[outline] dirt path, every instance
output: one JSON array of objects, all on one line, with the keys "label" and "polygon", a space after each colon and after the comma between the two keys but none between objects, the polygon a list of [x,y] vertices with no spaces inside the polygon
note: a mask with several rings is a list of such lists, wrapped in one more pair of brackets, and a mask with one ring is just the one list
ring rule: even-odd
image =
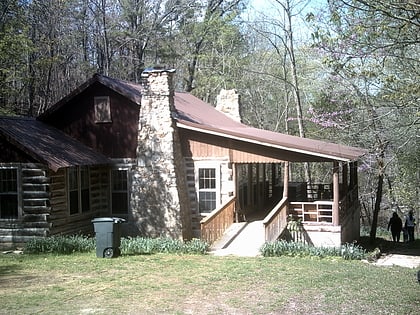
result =
[{"label": "dirt path", "polygon": [[387,254],[382,256],[373,264],[380,266],[395,266],[393,265],[400,266],[410,268],[420,268],[420,256],[407,255],[401,254]]},{"label": "dirt path", "polygon": [[383,240],[378,246],[381,250],[382,255],[374,264],[381,266],[391,266],[395,265],[410,268],[415,268],[420,269],[420,240],[410,243],[396,243],[389,241]]}]

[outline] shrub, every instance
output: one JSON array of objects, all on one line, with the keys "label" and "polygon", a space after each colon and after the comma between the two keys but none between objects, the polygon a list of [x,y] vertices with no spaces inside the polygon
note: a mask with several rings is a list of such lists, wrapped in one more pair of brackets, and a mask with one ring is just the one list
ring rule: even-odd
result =
[{"label": "shrub", "polygon": [[94,239],[85,236],[79,235],[72,236],[55,236],[39,238],[35,238],[31,240],[25,244],[24,252],[33,254],[46,253],[69,254],[76,252],[87,252],[91,251],[95,249],[95,244]]},{"label": "shrub", "polygon": [[158,252],[157,248],[156,239],[138,237],[134,238],[129,237],[131,238],[122,238],[121,241],[121,252],[125,254],[152,254]]},{"label": "shrub", "polygon": [[352,260],[359,260],[364,258],[366,254],[364,249],[357,245],[353,244],[345,244],[340,247],[316,247],[308,245],[303,243],[295,242],[287,242],[282,240],[278,241],[269,243],[265,243],[261,249],[261,252],[264,257],[274,257],[283,255],[297,257],[306,256],[329,257],[339,256],[345,259]]},{"label": "shrub", "polygon": [[[209,250],[209,245],[205,242],[198,239],[194,239],[184,242],[183,241],[169,238],[155,238],[131,237],[129,238],[122,238],[120,249],[123,254],[143,254],[166,253],[193,254],[204,254]],[[85,252],[94,251],[96,247],[95,239],[84,236],[79,235],[75,236],[56,236],[37,238],[29,241],[25,246],[24,252],[32,254],[46,253],[69,254],[76,252]]]},{"label": "shrub", "polygon": [[357,245],[353,244],[345,244],[341,246],[341,257],[342,257],[347,260],[361,260],[365,258],[366,256],[366,251],[361,247]]},{"label": "shrub", "polygon": [[121,243],[121,250],[123,254],[143,254],[166,253],[194,254],[204,254],[208,251],[209,245],[205,242],[198,239],[193,239],[190,241],[182,242],[184,241],[168,238],[151,238],[135,237],[133,238],[122,238]]},{"label": "shrub", "polygon": [[183,252],[185,253],[192,254],[205,254],[208,252],[209,248],[209,244],[206,242],[195,238],[189,241],[188,241],[184,244],[184,248]]}]

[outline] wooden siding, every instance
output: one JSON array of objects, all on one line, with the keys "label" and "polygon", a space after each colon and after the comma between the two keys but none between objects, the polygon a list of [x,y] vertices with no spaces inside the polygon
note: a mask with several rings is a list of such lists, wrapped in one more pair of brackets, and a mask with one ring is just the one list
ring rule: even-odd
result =
[{"label": "wooden siding", "polygon": [[201,214],[199,213],[197,195],[195,181],[195,168],[193,160],[187,158],[184,163],[185,165],[186,178],[187,192],[188,195],[191,214],[191,225],[193,237],[200,238],[200,222],[202,218]]},{"label": "wooden siding", "polygon": [[237,163],[279,163],[283,162],[282,160],[269,158],[261,155],[249,153],[237,150],[231,150],[231,161]]},{"label": "wooden siding", "polygon": [[348,192],[340,202],[340,223],[342,228],[341,233],[341,238],[342,244],[346,242],[350,243],[360,238],[360,203],[358,197],[358,186],[354,185]]},{"label": "wooden siding", "polygon": [[91,208],[89,212],[69,215],[66,178],[65,168],[55,172],[47,169],[45,165],[32,163],[2,163],[0,166],[17,168],[18,172],[19,184],[18,191],[20,212],[18,219],[0,220],[0,247],[20,246],[34,237],[41,237],[50,235],[63,234],[93,233],[93,226],[91,221],[94,217],[109,215],[109,169],[105,167],[90,167],[90,192]]},{"label": "wooden siding", "polygon": [[[104,86],[99,83],[95,83],[86,90],[75,97],[67,104],[47,117],[42,120],[47,123],[63,131],[84,144],[105,155],[112,158],[136,158],[139,110],[139,106],[121,95]],[[111,122],[107,123],[95,123],[94,96],[109,96],[111,109]]]},{"label": "wooden siding", "polygon": [[111,210],[110,207],[110,186],[109,170],[106,168],[96,167],[91,169],[90,173],[91,189],[91,211],[94,213],[102,216],[109,215]]},{"label": "wooden siding", "polygon": [[261,147],[261,151],[255,150],[255,145],[251,144],[242,144],[238,141],[230,140],[225,138],[212,135],[199,133],[192,131],[184,130],[180,130],[183,154],[186,157],[208,157],[206,158],[213,157],[215,158],[220,157],[229,157],[230,162],[239,163],[277,163],[282,162],[281,159],[273,158],[273,154],[267,148]]},{"label": "wooden siding", "polygon": [[89,212],[70,215],[69,213],[67,193],[66,172],[62,169],[55,173],[51,173],[51,205],[52,209],[50,219],[52,225],[50,235],[59,234],[91,233],[93,229],[91,219],[96,216],[109,215],[109,208],[108,204],[109,196],[109,172],[107,168],[95,167],[90,167],[90,198],[91,206]]},{"label": "wooden siding", "polygon": [[184,151],[190,151],[190,154],[187,153],[183,155],[185,156],[194,157],[225,157],[230,155],[230,150],[227,148],[222,146],[223,144],[224,143],[220,143],[220,145],[215,145],[203,142],[201,140],[197,140],[189,139],[191,140],[187,141],[188,149]]}]

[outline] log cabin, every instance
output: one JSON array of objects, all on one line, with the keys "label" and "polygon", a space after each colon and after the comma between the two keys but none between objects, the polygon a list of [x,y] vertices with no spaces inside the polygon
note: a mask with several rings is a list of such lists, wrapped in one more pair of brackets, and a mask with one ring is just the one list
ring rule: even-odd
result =
[{"label": "log cabin", "polygon": [[[153,237],[164,236],[187,240],[198,237],[212,244],[221,237],[226,229],[236,222],[262,219],[264,240],[271,241],[286,237],[298,238],[317,246],[335,246],[358,239],[360,233],[357,162],[366,152],[359,148],[329,142],[298,137],[252,127],[241,123],[239,96],[234,90],[226,91],[219,96],[216,108],[187,93],[174,91],[174,70],[158,69],[146,69],[139,84],[120,80],[97,74],[48,109],[37,118],[15,117],[0,117],[0,244],[4,247],[20,246],[32,238],[63,234],[93,234],[91,219],[99,217],[121,217],[127,221],[123,226],[123,235]],[[325,164],[329,174],[323,182],[293,181],[293,165],[307,162]],[[288,228],[290,219],[299,222],[299,236]]]}]

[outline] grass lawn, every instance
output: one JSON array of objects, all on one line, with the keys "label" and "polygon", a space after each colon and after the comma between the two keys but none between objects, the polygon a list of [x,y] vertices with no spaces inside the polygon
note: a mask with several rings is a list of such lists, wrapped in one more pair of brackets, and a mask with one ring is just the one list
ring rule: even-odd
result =
[{"label": "grass lawn", "polygon": [[0,291],[1,301],[0,314],[420,314],[420,286],[416,279],[416,270],[402,267],[380,267],[359,261],[347,261],[340,258],[301,258],[283,257],[269,258],[217,257],[213,256],[160,254],[152,255],[124,256],[113,259],[96,258],[94,252],[85,254],[61,255],[0,255]]}]

